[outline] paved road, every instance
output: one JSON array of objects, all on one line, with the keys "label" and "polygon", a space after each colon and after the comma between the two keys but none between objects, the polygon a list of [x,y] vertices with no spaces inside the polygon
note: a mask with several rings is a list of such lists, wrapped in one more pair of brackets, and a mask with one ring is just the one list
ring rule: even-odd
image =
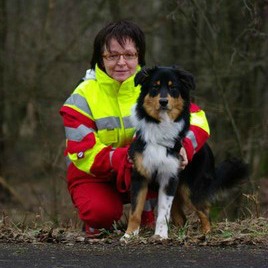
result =
[{"label": "paved road", "polygon": [[268,249],[255,247],[227,247],[223,248],[217,247],[186,247],[178,246],[174,247],[159,245],[144,245],[132,247],[126,246],[127,247],[108,245],[103,245],[77,244],[69,246],[60,244],[41,244],[37,245],[31,244],[0,244],[0,268],[17,268],[38,267],[42,268],[87,267],[107,268],[120,267],[137,267],[156,268],[177,267],[181,268],[190,267],[209,268],[207,267],[224,268],[241,267],[245,268],[250,267],[256,267],[261,268],[268,267]]}]

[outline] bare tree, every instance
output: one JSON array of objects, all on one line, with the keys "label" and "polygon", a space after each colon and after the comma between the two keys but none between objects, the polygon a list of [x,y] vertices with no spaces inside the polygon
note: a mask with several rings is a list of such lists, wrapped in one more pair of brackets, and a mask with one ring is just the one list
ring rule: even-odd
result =
[{"label": "bare tree", "polygon": [[3,172],[4,154],[5,144],[4,123],[4,109],[3,109],[5,101],[4,86],[4,71],[5,62],[4,64],[5,59],[4,57],[5,53],[6,33],[7,29],[7,25],[6,6],[6,2],[5,0],[1,0],[0,3],[0,107],[1,105],[0,114],[0,176]]}]

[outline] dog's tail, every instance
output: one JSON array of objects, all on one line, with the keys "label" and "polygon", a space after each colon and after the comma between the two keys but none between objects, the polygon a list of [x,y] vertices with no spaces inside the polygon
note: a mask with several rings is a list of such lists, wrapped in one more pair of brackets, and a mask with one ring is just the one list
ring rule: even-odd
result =
[{"label": "dog's tail", "polygon": [[243,160],[235,158],[231,158],[231,159],[226,160],[219,164],[216,168],[215,172],[216,178],[211,185],[209,192],[209,196],[211,197],[211,201],[217,199],[217,194],[221,192],[225,192],[227,190],[233,189],[245,183],[249,180],[249,165],[244,162]]}]

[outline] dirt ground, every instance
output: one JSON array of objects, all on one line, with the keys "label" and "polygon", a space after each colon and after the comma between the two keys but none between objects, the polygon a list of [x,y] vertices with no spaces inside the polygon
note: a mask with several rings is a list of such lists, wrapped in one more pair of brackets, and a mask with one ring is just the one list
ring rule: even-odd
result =
[{"label": "dirt ground", "polygon": [[235,267],[254,267],[263,268],[268,266],[268,259],[267,248],[261,248],[257,246],[216,247],[177,246],[165,245],[144,245],[140,244],[137,246],[123,246],[111,244],[77,244],[73,245],[53,244],[32,244],[22,243],[18,244],[2,243],[0,246],[0,267],[5,268],[38,267],[42,268],[53,267],[57,268],[70,267],[139,267],[153,268],[160,267],[200,267],[230,268]]}]

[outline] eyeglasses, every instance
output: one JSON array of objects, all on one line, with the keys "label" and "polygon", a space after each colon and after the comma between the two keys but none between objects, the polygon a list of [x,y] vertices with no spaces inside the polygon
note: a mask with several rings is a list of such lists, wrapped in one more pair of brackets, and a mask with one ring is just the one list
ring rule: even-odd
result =
[{"label": "eyeglasses", "polygon": [[109,54],[103,55],[103,59],[104,58],[109,61],[118,61],[122,55],[124,59],[124,60],[129,61],[136,59],[138,57],[137,53],[118,53],[116,54]]}]

